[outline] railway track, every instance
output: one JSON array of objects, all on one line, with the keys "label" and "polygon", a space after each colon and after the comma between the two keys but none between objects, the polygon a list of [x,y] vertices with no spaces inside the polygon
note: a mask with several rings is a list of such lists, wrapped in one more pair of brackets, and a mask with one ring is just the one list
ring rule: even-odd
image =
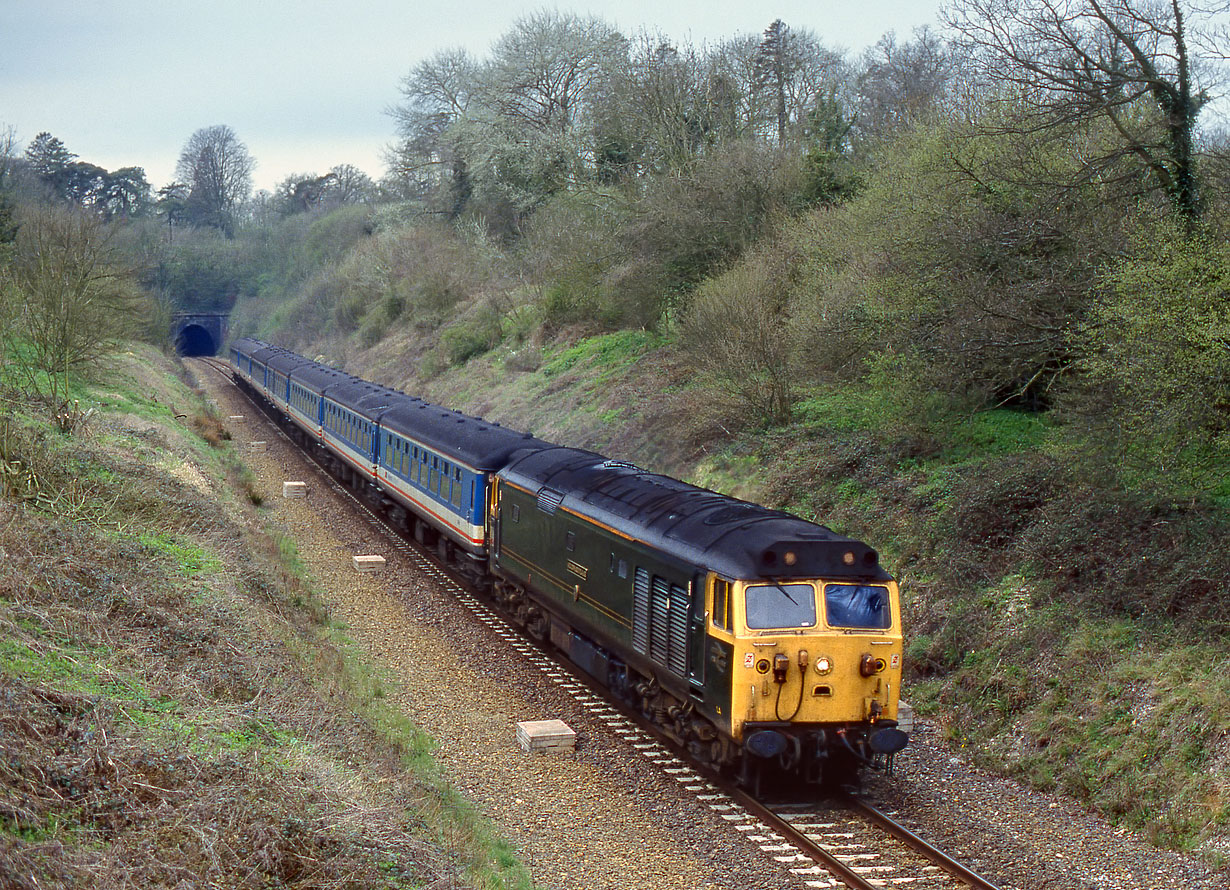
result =
[{"label": "railway track", "polygon": [[[580,704],[633,751],[651,762],[697,801],[798,879],[799,886],[811,888],[849,887],[858,890],[901,888],[999,890],[996,886],[937,849],[890,816],[853,793],[809,803],[759,801],[729,781],[706,771],[639,715],[610,699],[573,666],[556,660],[525,635],[517,625],[439,563],[436,556],[411,541],[353,491],[341,483],[309,455],[327,485],[353,502],[366,522],[387,539],[394,551],[425,575],[441,585],[480,622]],[[233,385],[229,365],[214,357],[195,359]],[[264,415],[277,435],[294,444],[265,408],[240,390],[241,395]]]}]

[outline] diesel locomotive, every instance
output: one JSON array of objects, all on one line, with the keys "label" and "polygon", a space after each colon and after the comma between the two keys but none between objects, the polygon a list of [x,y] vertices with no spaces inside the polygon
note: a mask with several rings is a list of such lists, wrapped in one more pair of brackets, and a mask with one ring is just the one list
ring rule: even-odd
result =
[{"label": "diesel locomotive", "polygon": [[236,383],[269,405],[300,444],[317,451],[338,476],[492,595],[532,636],[547,642],[715,769],[735,772],[754,787],[770,774],[805,783],[850,781],[862,767],[887,765],[909,740],[898,721],[903,646],[898,586],[870,546],[798,517],[702,489],[592,452],[562,446],[368,382],[253,338],[235,341],[230,351]]}]

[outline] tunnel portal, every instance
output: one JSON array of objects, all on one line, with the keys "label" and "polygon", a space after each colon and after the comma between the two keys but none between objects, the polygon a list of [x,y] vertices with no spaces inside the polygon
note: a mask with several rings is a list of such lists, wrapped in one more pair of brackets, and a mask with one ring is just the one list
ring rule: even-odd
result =
[{"label": "tunnel portal", "polygon": [[226,337],[228,314],[181,313],[174,316],[173,327],[173,334],[176,351],[180,356],[210,356],[217,355]]}]

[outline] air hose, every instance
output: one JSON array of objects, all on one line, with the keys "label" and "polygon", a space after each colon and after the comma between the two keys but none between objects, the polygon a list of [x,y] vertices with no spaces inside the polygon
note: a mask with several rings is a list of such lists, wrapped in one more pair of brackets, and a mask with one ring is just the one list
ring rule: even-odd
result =
[{"label": "air hose", "polygon": [[779,684],[777,695],[775,702],[775,715],[778,721],[791,721],[800,712],[806,681],[806,664],[800,664],[800,691],[798,701],[794,710],[787,718],[780,715],[780,699],[785,683]]}]

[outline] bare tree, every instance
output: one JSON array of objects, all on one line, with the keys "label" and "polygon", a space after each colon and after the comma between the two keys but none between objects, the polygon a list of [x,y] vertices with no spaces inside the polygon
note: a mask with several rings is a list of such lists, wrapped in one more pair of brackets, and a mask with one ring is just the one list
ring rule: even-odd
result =
[{"label": "bare tree", "polygon": [[341,164],[331,168],[329,174],[331,180],[326,189],[324,203],[326,207],[331,207],[368,202],[372,197],[375,187],[373,182],[367,174],[350,164]]},{"label": "bare tree", "polygon": [[1212,74],[1213,53],[1195,50],[1213,12],[1224,12],[1230,4],[1199,8],[1172,0],[956,0],[947,12],[949,22],[990,83],[1013,90],[1030,110],[1018,119],[1018,125],[1036,131],[1052,128],[1063,130],[1099,119],[1108,122],[1118,141],[1114,151],[1089,160],[1089,173],[1105,177],[1124,158],[1135,158],[1136,164],[1120,181],[1138,180],[1141,167],[1185,219],[1196,220],[1200,212],[1195,136],[1197,117],[1208,100]]},{"label": "bare tree", "polygon": [[217,125],[197,130],[190,138],[181,153],[176,170],[177,179],[187,184],[189,190],[184,211],[185,218],[193,224],[218,228],[229,237],[233,234],[237,211],[250,194],[255,162],[229,126]]},{"label": "bare tree", "polygon": [[922,116],[942,103],[957,73],[958,63],[950,46],[933,31],[924,27],[915,31],[912,40],[902,43],[893,32],[889,32],[863,54],[856,84],[857,104],[856,130],[859,138],[873,140],[886,137],[914,123]]},{"label": "bare tree", "polygon": [[6,351],[24,356],[19,368],[27,371],[27,389],[61,404],[66,397],[69,375],[97,361],[122,338],[132,334],[150,303],[138,289],[131,273],[122,263],[121,249],[113,242],[113,230],[105,226],[95,214],[76,208],[59,206],[34,209],[23,216],[12,263],[0,273],[0,288],[10,321],[1,333]]},{"label": "bare tree", "polygon": [[18,144],[18,138],[15,128],[4,124],[0,129],[0,190],[10,184],[9,180],[19,159]]},{"label": "bare tree", "polygon": [[543,133],[565,134],[582,123],[582,118],[592,106],[595,90],[627,56],[627,40],[601,19],[545,10],[519,20],[494,46],[492,59],[485,73],[485,102],[502,116]]},{"label": "bare tree", "polygon": [[442,50],[418,65],[401,83],[402,102],[387,111],[396,121],[401,143],[392,153],[391,164],[406,191],[417,196],[436,194],[452,216],[459,214],[468,200],[470,192],[468,167],[451,128],[464,117],[479,83],[479,66],[463,48]]}]

